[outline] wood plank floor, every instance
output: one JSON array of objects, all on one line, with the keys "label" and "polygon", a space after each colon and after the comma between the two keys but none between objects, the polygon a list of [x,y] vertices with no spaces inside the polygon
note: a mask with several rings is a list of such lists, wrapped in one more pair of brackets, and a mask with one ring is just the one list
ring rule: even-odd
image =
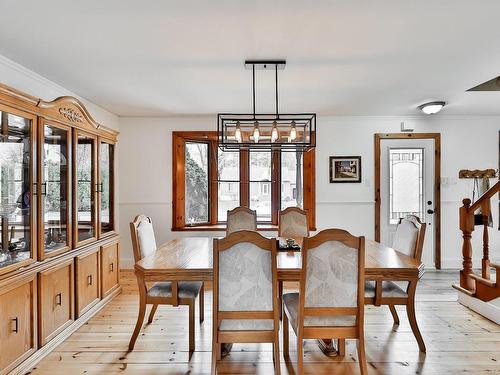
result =
[{"label": "wood plank floor", "polygon": [[[500,326],[486,319],[457,303],[456,291],[450,285],[458,280],[458,271],[442,271],[438,272],[427,272],[417,288],[417,317],[427,348],[427,354],[420,353],[406,317],[405,307],[398,307],[401,323],[400,327],[393,327],[391,315],[387,307],[367,307],[365,320],[366,348],[370,374],[500,374]],[[188,361],[188,320],[187,307],[159,307],[152,324],[145,326],[139,337],[134,352],[127,353],[127,345],[136,320],[138,308],[138,298],[134,274],[126,270],[122,275],[123,292],[33,369],[30,374],[42,375],[71,374],[209,374],[211,362],[211,292],[207,290],[205,322],[196,328],[196,351]],[[219,373],[234,374],[273,374],[271,344],[255,344],[239,345],[235,344],[232,352],[218,367]],[[355,341],[347,341],[346,357],[342,359],[328,358],[323,355],[312,340],[305,343],[305,372],[317,375],[324,374],[359,374]],[[281,374],[296,374],[296,354],[295,335],[291,330],[291,357],[289,363],[281,356]]]}]

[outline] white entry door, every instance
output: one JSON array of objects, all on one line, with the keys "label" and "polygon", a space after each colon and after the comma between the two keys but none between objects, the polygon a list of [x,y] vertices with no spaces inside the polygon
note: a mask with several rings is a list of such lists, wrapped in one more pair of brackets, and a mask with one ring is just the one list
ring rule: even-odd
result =
[{"label": "white entry door", "polygon": [[435,172],[434,168],[435,148],[434,139],[381,139],[380,182],[380,189],[381,206],[380,215],[381,243],[391,246],[399,219],[410,214],[416,215],[423,223],[427,223],[422,260],[427,267],[434,267],[435,242],[434,237],[434,190]]}]

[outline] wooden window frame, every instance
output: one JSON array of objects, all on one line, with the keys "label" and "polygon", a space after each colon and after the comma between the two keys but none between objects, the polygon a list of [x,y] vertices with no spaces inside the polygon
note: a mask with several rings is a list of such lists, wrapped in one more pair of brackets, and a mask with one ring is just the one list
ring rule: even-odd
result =
[{"label": "wooden window frame", "polygon": [[[172,231],[179,231],[191,230],[196,231],[225,231],[226,227],[225,222],[219,222],[217,217],[218,209],[218,195],[217,158],[213,157],[217,150],[217,131],[173,131],[172,136]],[[209,143],[208,167],[209,181],[209,222],[193,225],[185,225],[185,142]],[[315,231],[315,150],[313,149],[303,154],[303,209],[308,213],[309,229]],[[272,153],[271,180],[271,222],[258,222],[258,230],[278,230],[278,214],[281,204],[281,152],[275,149]],[[249,207],[249,150],[241,150],[239,158],[240,164],[240,206]]]}]

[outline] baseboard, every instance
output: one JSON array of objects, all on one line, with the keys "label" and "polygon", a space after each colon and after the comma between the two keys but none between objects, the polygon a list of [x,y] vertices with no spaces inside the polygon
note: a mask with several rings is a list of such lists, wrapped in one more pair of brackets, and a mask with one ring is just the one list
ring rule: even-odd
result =
[{"label": "baseboard", "polygon": [[492,301],[486,302],[458,290],[458,302],[481,315],[486,318],[500,325],[500,297]]},{"label": "baseboard", "polygon": [[121,285],[107,296],[101,300],[56,337],[40,348],[29,357],[12,371],[9,373],[12,375],[21,375],[31,371],[43,358],[52,352],[55,348],[61,344],[72,334],[76,331],[105,306],[116,296],[121,293]]}]

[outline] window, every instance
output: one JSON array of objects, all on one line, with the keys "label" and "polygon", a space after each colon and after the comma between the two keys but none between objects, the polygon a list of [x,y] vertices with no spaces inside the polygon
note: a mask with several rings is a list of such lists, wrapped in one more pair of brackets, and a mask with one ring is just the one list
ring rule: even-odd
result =
[{"label": "window", "polygon": [[400,218],[404,218],[408,215],[415,215],[422,219],[423,215],[423,149],[419,148],[409,149],[389,149],[390,154],[389,183],[389,224],[397,224]]},{"label": "window", "polygon": [[209,222],[209,209],[208,196],[209,192],[208,157],[208,143],[203,143],[187,142],[185,146],[185,206],[185,210],[186,224],[191,225]]},{"label": "window", "polygon": [[264,226],[277,225],[278,211],[288,207],[297,206],[309,211],[310,225],[314,229],[315,196],[314,191],[314,150],[307,152],[256,151],[252,150],[221,151],[217,146],[217,132],[173,132],[173,230],[181,230],[199,227],[214,227],[211,229],[224,229],[227,218],[227,211],[239,206],[246,206],[256,211],[259,225]]}]

